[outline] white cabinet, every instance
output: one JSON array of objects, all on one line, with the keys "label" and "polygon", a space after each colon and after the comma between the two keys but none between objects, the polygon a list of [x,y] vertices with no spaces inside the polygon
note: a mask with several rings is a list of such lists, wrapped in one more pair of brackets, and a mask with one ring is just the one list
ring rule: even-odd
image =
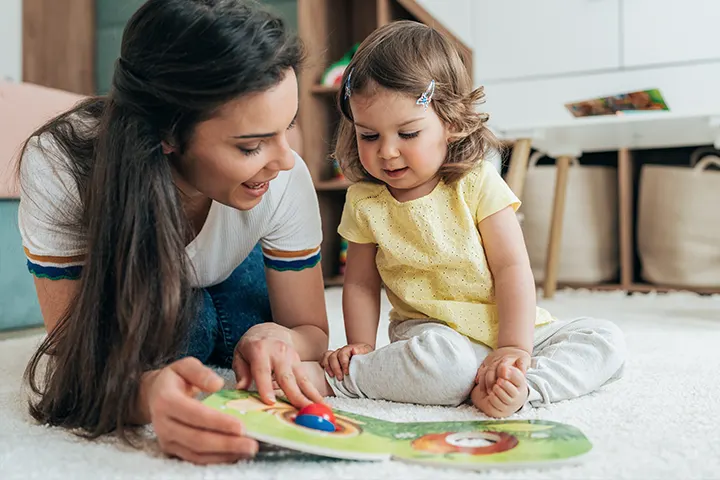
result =
[{"label": "white cabinet", "polygon": [[442,24],[461,40],[469,45],[473,45],[473,31],[474,23],[472,15],[473,9],[472,4],[478,0],[453,0],[451,3],[446,0],[418,0],[418,3],[434,17],[438,22]]},{"label": "white cabinet", "polygon": [[15,82],[20,82],[22,73],[22,0],[0,0],[0,80],[9,80]]},{"label": "white cabinet", "polygon": [[720,59],[720,42],[718,32],[718,24],[720,20],[720,0],[622,0],[623,37],[623,66],[630,67]]},{"label": "white cabinet", "polygon": [[474,50],[475,81],[481,83],[538,76],[545,76],[616,69],[620,67],[619,0],[476,0],[471,3],[473,24],[472,31],[473,39],[471,45]]}]

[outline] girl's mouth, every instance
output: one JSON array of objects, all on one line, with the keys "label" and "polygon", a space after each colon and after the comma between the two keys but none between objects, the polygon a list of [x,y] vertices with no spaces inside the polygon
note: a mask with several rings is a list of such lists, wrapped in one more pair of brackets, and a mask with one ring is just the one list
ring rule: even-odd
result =
[{"label": "girl's mouth", "polygon": [[403,168],[392,170],[384,169],[385,174],[389,177],[394,179],[402,177],[409,169],[408,167],[403,167]]}]

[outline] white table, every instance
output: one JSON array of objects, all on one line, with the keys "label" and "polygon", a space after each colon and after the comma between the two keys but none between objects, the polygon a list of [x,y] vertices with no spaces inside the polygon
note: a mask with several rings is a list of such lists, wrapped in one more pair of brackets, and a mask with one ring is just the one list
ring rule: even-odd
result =
[{"label": "white table", "polygon": [[[620,218],[620,240],[621,264],[632,265],[632,221],[631,216],[632,190],[630,149],[665,148],[713,144],[720,149],[720,108],[715,115],[706,112],[701,114],[677,113],[663,111],[635,113],[613,116],[572,118],[569,113],[567,121],[532,125],[515,124],[507,128],[493,125],[493,130],[501,139],[515,142],[506,181],[516,194],[521,198],[530,150],[534,148],[557,160],[557,176],[555,188],[544,285],[544,296],[549,299],[556,291],[564,208],[568,174],[571,160],[589,152],[619,150],[618,167]],[[632,271],[624,268],[621,272],[621,284],[632,283]]]}]

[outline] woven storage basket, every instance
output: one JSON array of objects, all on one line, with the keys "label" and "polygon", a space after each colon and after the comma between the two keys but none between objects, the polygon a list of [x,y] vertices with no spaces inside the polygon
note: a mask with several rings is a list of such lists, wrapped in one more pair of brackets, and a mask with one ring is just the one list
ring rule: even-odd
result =
[{"label": "woven storage basket", "polygon": [[[582,166],[574,159],[569,170],[558,273],[558,281],[566,283],[598,283],[615,279],[619,268],[617,185],[617,171],[615,167],[595,166]],[[537,282],[544,280],[556,176],[556,165],[537,165],[537,161],[545,155],[536,152],[530,159],[523,194],[523,219],[522,226],[534,276]]]},{"label": "woven storage basket", "polygon": [[682,287],[720,287],[720,172],[706,169],[712,165],[720,167],[720,157],[717,152],[709,156],[706,149],[699,149],[693,153],[690,164],[692,168],[671,166],[647,165],[643,167],[641,176],[638,209],[638,247],[642,268],[642,278],[651,283]]}]

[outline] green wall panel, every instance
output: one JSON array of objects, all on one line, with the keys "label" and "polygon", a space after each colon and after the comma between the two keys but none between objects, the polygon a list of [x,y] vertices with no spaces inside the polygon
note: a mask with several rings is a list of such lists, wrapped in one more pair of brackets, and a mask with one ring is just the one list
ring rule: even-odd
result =
[{"label": "green wall panel", "polygon": [[0,200],[0,331],[42,325],[43,322],[32,278],[26,266],[26,259],[23,249],[17,221],[18,217],[18,200]]},{"label": "green wall panel", "polygon": [[[97,40],[96,57],[96,82],[98,94],[104,94],[108,92],[113,74],[114,63],[119,55],[122,33],[126,23],[135,11],[143,4],[145,0],[96,0],[96,21],[97,29],[96,36]],[[293,30],[297,31],[297,0],[266,0],[262,2],[268,5],[284,18]]]}]

